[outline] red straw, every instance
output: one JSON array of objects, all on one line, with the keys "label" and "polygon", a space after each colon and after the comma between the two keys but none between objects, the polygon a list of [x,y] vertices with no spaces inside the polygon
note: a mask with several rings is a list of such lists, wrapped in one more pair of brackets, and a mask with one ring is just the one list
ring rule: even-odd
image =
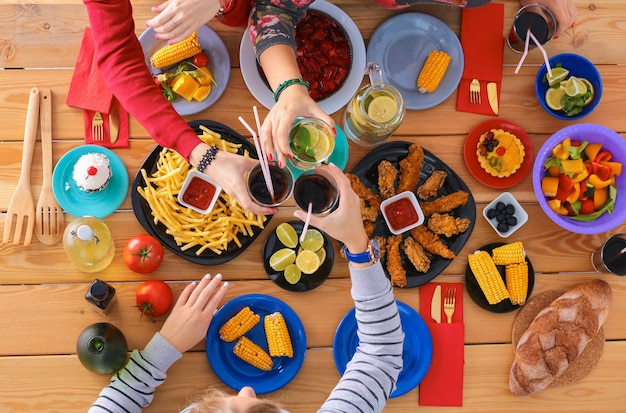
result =
[{"label": "red straw", "polygon": [[312,202],[310,202],[309,201],[307,214],[300,238],[300,242],[303,242],[305,239],[305,235],[308,229],[312,213]]},{"label": "red straw", "polygon": [[547,54],[545,50],[541,44],[530,30],[529,28],[528,33],[528,34],[532,39],[543,55],[547,70],[549,76],[552,76],[552,73],[551,68]]},{"label": "red straw", "polygon": [[274,190],[269,171],[269,167],[267,163],[267,159],[263,155],[256,132],[255,132],[241,116],[237,117],[250,133],[252,135],[255,147],[258,154],[261,168],[267,187],[272,199],[274,199]]}]

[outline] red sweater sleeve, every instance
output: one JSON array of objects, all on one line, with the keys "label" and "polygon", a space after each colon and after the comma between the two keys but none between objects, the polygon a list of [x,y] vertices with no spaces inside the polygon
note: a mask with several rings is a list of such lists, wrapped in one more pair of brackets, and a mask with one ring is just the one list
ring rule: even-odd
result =
[{"label": "red sweater sleeve", "polygon": [[128,112],[142,125],[159,145],[173,149],[187,160],[192,149],[201,142],[194,131],[165,98],[155,85],[150,72],[146,66],[141,46],[134,32],[135,27],[132,15],[132,6],[129,0],[84,0],[90,22],[99,69],[114,95]]}]

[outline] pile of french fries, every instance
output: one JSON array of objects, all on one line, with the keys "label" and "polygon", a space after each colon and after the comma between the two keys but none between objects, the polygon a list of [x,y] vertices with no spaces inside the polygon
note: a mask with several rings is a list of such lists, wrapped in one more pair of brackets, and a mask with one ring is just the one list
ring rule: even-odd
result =
[{"label": "pile of french fries", "polygon": [[[166,233],[172,236],[177,245],[184,251],[197,247],[195,254],[199,256],[207,249],[217,254],[223,254],[232,240],[240,249],[242,245],[239,236],[254,236],[253,227],[264,228],[266,217],[243,209],[231,196],[222,192],[212,211],[205,215],[178,204],[177,196],[191,167],[178,153],[165,147],[159,154],[156,170],[149,176],[145,169],[140,169],[146,185],[137,189],[139,193],[147,202],[150,207],[154,224],[162,223],[166,228]],[[241,146],[225,140],[216,132],[201,125],[202,133],[199,137],[209,145],[217,145],[220,150],[237,153]],[[248,157],[249,153],[245,151],[244,156]]]}]

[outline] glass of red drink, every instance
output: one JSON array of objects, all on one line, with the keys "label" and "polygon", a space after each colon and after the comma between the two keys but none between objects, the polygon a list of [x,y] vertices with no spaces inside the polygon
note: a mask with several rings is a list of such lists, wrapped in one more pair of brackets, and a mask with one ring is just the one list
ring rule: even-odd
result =
[{"label": "glass of red drink", "polygon": [[[549,9],[544,6],[537,4],[529,4],[519,9],[515,16],[507,41],[508,46],[514,51],[520,53],[524,51],[528,28],[542,45],[547,44],[554,36],[556,31],[557,25],[556,19]],[[536,47],[535,43],[531,38],[529,41],[529,48]]]},{"label": "glass of red drink", "polygon": [[339,194],[336,182],[330,172],[317,168],[305,171],[297,178],[294,187],[294,198],[298,207],[307,212],[309,203],[312,203],[312,214],[319,215],[328,213],[335,209],[338,204]]},{"label": "glass of red drink", "polygon": [[294,185],[293,175],[289,168],[279,168],[276,162],[268,162],[269,172],[273,186],[274,196],[272,197],[268,189],[261,167],[259,163],[252,168],[248,174],[247,181],[248,192],[255,203],[264,206],[278,206],[287,200],[291,195],[293,191]]},{"label": "glass of red drink", "polygon": [[591,257],[593,266],[596,271],[604,273],[611,273],[616,275],[625,276],[626,274],[626,234],[616,234],[607,239],[601,247],[593,252]]}]

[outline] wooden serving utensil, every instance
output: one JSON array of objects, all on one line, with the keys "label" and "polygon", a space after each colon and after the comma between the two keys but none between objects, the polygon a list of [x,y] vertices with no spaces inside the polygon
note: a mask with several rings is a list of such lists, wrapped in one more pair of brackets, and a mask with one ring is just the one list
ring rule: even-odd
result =
[{"label": "wooden serving utensil", "polygon": [[41,190],[36,208],[35,223],[35,233],[38,240],[45,245],[53,245],[57,243],[62,239],[64,231],[64,216],[62,208],[58,205],[52,189],[52,132],[51,117],[52,107],[51,103],[52,98],[50,89],[40,89],[40,116],[41,132],[42,154],[43,180]]}]

